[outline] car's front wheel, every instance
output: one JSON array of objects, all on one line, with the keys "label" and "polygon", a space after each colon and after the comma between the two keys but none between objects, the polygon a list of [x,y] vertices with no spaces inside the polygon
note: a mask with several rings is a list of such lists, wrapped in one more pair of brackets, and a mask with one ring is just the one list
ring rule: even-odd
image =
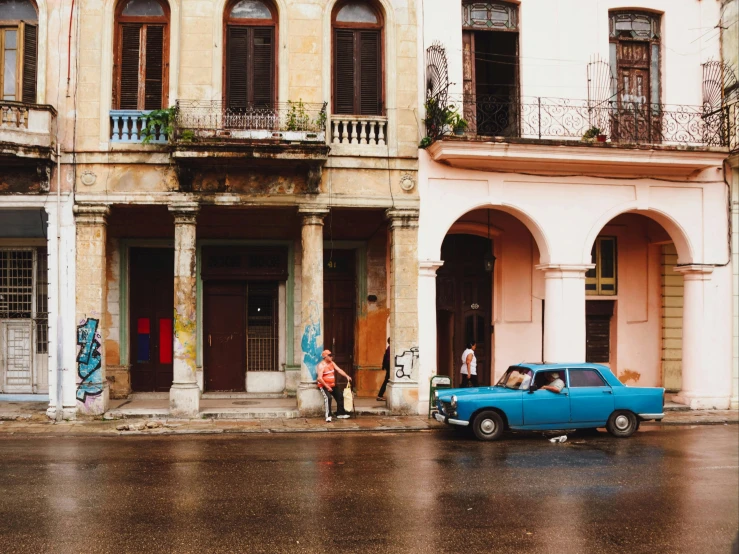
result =
[{"label": "car's front wheel", "polygon": [[636,416],[632,412],[626,411],[615,411],[610,417],[606,426],[609,433],[614,436],[620,438],[627,438],[634,434],[639,427],[639,423]]},{"label": "car's front wheel", "polygon": [[502,435],[504,428],[504,424],[500,415],[496,411],[488,410],[480,413],[475,417],[472,424],[473,432],[477,439],[486,441],[497,440]]}]

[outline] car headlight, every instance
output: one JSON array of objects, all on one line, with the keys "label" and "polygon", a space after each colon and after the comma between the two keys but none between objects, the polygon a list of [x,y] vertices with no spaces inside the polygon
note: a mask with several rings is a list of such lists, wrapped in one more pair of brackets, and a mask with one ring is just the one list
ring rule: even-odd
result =
[{"label": "car headlight", "polygon": [[454,395],[452,395],[451,400],[451,406],[452,408],[456,408],[457,406],[457,397]]},{"label": "car headlight", "polygon": [[438,401],[439,397],[439,393],[438,390],[435,390],[434,393],[434,398],[435,402]]}]

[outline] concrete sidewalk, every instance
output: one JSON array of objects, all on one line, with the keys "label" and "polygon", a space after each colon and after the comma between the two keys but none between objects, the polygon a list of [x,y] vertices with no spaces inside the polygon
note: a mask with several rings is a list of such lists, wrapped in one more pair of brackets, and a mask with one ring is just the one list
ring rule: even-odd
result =
[{"label": "concrete sidewalk", "polygon": [[[56,423],[48,420],[43,412],[38,410],[38,402],[35,412],[24,406],[25,411],[12,420],[7,417],[0,421],[0,436],[16,435],[118,436],[147,434],[156,435],[239,433],[343,432],[430,431],[447,427],[424,416],[359,415],[346,420],[335,420],[331,423],[324,422],[322,418],[252,419],[198,419],[184,420],[164,418],[130,418],[123,420],[90,419]],[[642,426],[689,425],[718,425],[739,423],[739,411],[669,411],[662,422],[644,422]],[[8,411],[0,411],[8,416]]]}]

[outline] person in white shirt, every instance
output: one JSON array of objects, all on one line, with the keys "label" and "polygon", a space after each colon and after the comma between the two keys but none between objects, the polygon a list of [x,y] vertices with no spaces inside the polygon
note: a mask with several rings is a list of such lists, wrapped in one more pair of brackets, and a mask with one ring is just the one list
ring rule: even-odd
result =
[{"label": "person in white shirt", "polygon": [[559,394],[566,384],[560,379],[559,373],[555,372],[549,372],[545,375],[548,381],[548,384],[541,387],[541,389],[548,390]]},{"label": "person in white shirt", "polygon": [[478,385],[476,368],[477,364],[475,355],[476,345],[476,341],[472,341],[467,344],[465,351],[463,352],[462,359],[463,364],[461,368],[462,380],[462,387],[477,387]]}]

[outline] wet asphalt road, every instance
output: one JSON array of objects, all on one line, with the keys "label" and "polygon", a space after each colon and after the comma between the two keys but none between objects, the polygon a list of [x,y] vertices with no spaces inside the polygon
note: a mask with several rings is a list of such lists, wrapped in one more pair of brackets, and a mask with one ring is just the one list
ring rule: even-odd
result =
[{"label": "wet asphalt road", "polygon": [[630,439],[619,440],[602,433],[593,437],[571,437],[565,444],[551,444],[539,435],[513,436],[497,443],[481,443],[461,437],[456,432],[258,435],[92,438],[0,437],[0,552],[113,552],[314,552],[319,553],[374,552],[510,552],[555,553],[646,552],[729,553],[739,527],[739,425],[659,428],[644,428]]}]

